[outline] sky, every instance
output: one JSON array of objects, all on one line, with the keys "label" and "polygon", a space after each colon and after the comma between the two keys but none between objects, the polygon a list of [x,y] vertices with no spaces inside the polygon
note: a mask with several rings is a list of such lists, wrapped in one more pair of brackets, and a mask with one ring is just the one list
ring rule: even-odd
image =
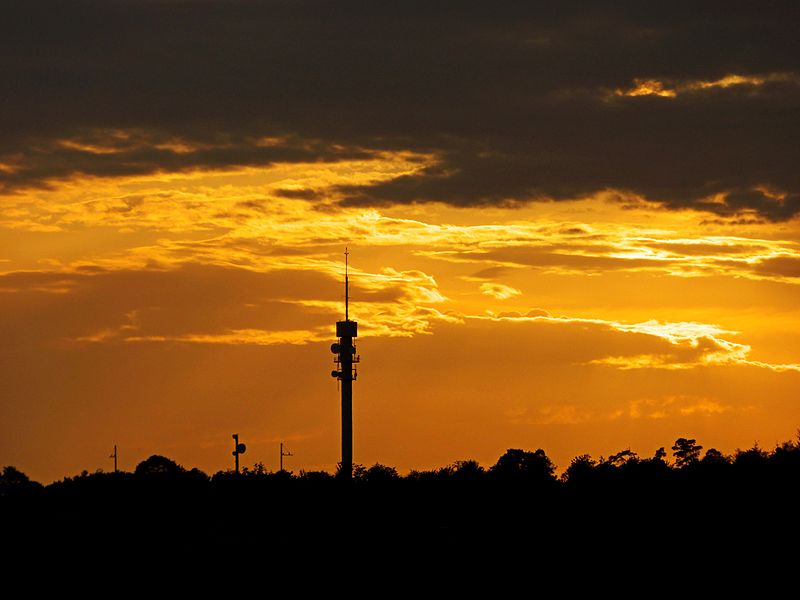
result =
[{"label": "sky", "polygon": [[0,25],[0,460],[45,483],[83,471],[111,470],[114,444],[126,471],[154,453],[210,473],[232,467],[233,432],[249,447],[241,462],[277,470],[281,441],[292,452],[287,469],[334,471],[340,458],[340,406],[330,347],[343,312],[343,252],[350,251],[351,317],[359,323],[359,368],[354,390],[354,462],[423,470],[470,458],[490,467],[507,448],[544,449],[561,471],[579,454],[603,457],[628,448],[645,457],[685,436],[725,452],[795,439],[800,425],[800,70],[800,6],[795,2],[405,2],[191,0],[10,0]]}]

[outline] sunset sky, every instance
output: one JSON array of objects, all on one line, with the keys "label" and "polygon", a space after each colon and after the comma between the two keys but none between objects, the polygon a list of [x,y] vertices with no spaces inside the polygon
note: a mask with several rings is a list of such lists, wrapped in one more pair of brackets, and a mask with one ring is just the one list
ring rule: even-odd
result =
[{"label": "sunset sky", "polygon": [[350,249],[351,317],[359,322],[359,375],[354,387],[354,462],[395,466],[402,473],[474,458],[488,468],[507,448],[544,449],[562,471],[577,454],[607,455],[629,448],[646,457],[683,435],[727,453],[759,443],[764,448],[796,437],[800,422],[800,12],[797,2],[378,2],[159,0],[29,0],[4,2],[0,41],[0,465],[13,465],[44,483],[83,471],[110,470],[115,443],[125,471],[154,453],[212,473],[232,466],[232,432],[249,446],[242,463],[277,469],[280,441],[293,452],[287,468],[333,471],[340,457],[339,397],[329,347],[343,313],[343,251]]}]

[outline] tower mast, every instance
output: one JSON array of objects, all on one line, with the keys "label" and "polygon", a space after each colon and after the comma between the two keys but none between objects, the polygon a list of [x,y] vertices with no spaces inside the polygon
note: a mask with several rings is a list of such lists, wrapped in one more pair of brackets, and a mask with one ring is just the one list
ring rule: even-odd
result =
[{"label": "tower mast", "polygon": [[352,384],[358,375],[354,365],[361,361],[357,354],[353,339],[357,337],[357,322],[349,320],[349,267],[348,262],[349,252],[346,247],[345,252],[345,320],[336,322],[336,334],[340,341],[331,345],[331,351],[335,355],[334,362],[337,368],[330,373],[341,382],[342,456],[339,474],[343,479],[348,480],[352,478],[353,452],[352,407]]}]

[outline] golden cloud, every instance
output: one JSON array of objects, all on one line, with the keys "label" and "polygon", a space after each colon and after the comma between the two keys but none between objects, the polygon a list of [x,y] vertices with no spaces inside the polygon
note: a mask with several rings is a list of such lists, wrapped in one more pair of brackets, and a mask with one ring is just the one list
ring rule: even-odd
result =
[{"label": "golden cloud", "polygon": [[482,294],[492,297],[498,300],[506,300],[522,294],[521,291],[513,287],[507,285],[496,283],[484,283],[479,287]]},{"label": "golden cloud", "polygon": [[776,82],[791,83],[799,83],[797,76],[791,73],[782,73],[778,72],[759,75],[751,75],[729,74],[715,80],[695,80],[673,81],[668,82],[655,79],[635,78],[632,86],[627,89],[615,89],[611,95],[619,97],[655,96],[673,99],[684,93],[699,93],[707,90],[724,89],[735,87],[757,87]]}]

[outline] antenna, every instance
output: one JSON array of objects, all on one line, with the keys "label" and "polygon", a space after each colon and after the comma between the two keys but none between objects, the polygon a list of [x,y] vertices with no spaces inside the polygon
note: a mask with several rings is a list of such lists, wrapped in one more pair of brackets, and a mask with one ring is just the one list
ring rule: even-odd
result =
[{"label": "antenna", "polygon": [[246,445],[243,443],[239,443],[239,434],[231,434],[234,441],[234,450],[232,454],[235,458],[235,471],[238,475],[239,471],[239,455],[246,452]]},{"label": "antenna", "polygon": [[118,472],[117,463],[117,456],[118,458],[117,450],[117,446],[115,443],[114,448],[114,452],[108,457],[114,459],[114,472],[116,473]]},{"label": "antenna", "polygon": [[348,264],[348,258],[349,252],[347,246],[344,253],[345,259],[345,321],[349,321],[349,313],[348,315],[349,307],[349,287]]},{"label": "antenna", "polygon": [[349,319],[349,251],[346,247],[345,254],[345,320],[336,322],[336,335],[338,342],[331,345],[331,351],[334,355],[335,369],[331,372],[331,376],[337,379],[340,385],[341,400],[342,444],[342,457],[339,475],[342,479],[348,480],[352,479],[353,449],[352,387],[357,375],[356,366],[360,361],[360,357],[356,353],[354,341],[357,336],[358,323]]},{"label": "antenna", "polygon": [[281,441],[280,448],[280,472],[284,472],[283,463],[283,459],[284,457],[293,456],[293,454],[289,451],[284,452],[284,445]]}]

